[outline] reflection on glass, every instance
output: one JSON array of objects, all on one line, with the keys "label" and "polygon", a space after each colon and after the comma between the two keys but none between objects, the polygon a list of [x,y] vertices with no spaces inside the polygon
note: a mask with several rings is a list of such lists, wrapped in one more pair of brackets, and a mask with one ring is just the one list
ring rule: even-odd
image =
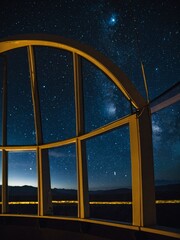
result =
[{"label": "reflection on glass", "polygon": [[84,94],[85,124],[85,128],[86,132],[88,132],[99,127],[116,120],[131,113],[130,103],[128,101],[121,92],[108,77],[91,63],[83,59],[83,78]]},{"label": "reflection on glass", "polygon": [[[129,130],[128,126],[124,126],[110,132],[103,134],[93,138],[86,141],[86,154],[88,165],[88,179],[90,199],[90,216],[94,218],[102,218],[115,220],[128,222],[132,222],[132,208],[131,204],[132,194],[131,174],[130,153]],[[95,202],[101,202],[101,204],[96,205]],[[111,202],[116,204],[110,204]]]},{"label": "reflection on glass", "polygon": [[9,212],[11,213],[26,214],[37,214],[37,191],[36,158],[36,153],[34,152],[8,152],[8,187],[9,197],[8,201],[9,205]]},{"label": "reflection on glass", "polygon": [[157,112],[152,115],[153,142],[154,158],[155,184],[156,188],[156,200],[171,200],[171,204],[157,204],[157,221],[158,225],[166,226],[171,227],[180,227],[177,220],[180,213],[179,203],[173,204],[174,200],[178,200],[180,195],[180,176],[179,172],[180,168],[180,147],[180,138],[178,133],[180,128],[180,114],[180,103],[175,104]]},{"label": "reflection on glass", "polygon": [[66,146],[49,149],[49,161],[50,165],[51,185],[52,194],[53,208],[53,214],[55,215],[70,216],[77,216],[77,185],[76,162],[76,153],[75,146],[73,143],[72,145],[68,145]]},{"label": "reflection on glass", "polygon": [[75,115],[74,92],[73,69],[72,59],[72,55],[68,52],[62,50],[58,50],[53,48],[43,47],[36,47],[35,50],[36,55],[37,77],[39,89],[42,123],[43,135],[43,139],[45,143],[49,142],[53,142],[70,138],[75,136]]}]

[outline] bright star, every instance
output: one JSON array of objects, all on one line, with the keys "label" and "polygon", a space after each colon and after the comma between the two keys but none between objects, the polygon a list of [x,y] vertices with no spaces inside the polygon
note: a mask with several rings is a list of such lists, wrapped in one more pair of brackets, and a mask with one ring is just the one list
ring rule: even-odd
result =
[{"label": "bright star", "polygon": [[109,23],[112,27],[113,26],[116,24],[117,20],[115,15],[112,15],[110,19],[109,18]]}]

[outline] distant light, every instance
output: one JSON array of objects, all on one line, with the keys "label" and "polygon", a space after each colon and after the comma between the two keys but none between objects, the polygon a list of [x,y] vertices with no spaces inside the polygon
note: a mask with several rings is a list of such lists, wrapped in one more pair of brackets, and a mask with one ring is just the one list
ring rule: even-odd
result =
[{"label": "distant light", "polygon": [[29,170],[32,171],[32,168],[30,166]]},{"label": "distant light", "polygon": [[[118,201],[110,202],[112,201],[108,202],[100,202],[102,201],[97,202],[93,201],[94,202],[89,202],[89,204],[94,205],[125,205],[123,204],[129,205],[133,203],[129,201]],[[156,200],[155,204],[180,204],[180,200]],[[76,204],[79,202],[75,200],[60,200],[62,201],[57,200],[53,200],[52,203],[59,204]],[[33,204],[38,204],[38,202],[36,201],[28,201],[26,202],[20,201],[18,202],[10,202],[7,204],[14,205],[18,205],[22,204],[23,205],[30,204],[35,205]],[[0,202],[0,206],[2,203],[3,202]]]}]

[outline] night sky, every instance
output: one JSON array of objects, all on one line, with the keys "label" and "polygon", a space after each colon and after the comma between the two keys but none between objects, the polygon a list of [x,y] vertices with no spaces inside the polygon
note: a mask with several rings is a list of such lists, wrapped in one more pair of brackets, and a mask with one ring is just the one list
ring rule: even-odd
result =
[{"label": "night sky", "polygon": [[[73,39],[91,46],[103,53],[122,69],[144,97],[146,97],[140,65],[140,60],[144,63],[149,92],[149,97],[151,101],[173,85],[179,82],[180,71],[179,64],[179,11],[178,0],[155,0],[151,1],[135,0],[90,0],[63,0],[39,1],[35,0],[13,1],[6,0],[1,3],[0,14],[0,39],[16,34],[43,33],[53,34]],[[68,52],[46,47],[35,47],[38,86],[39,90],[43,135],[44,143],[53,142],[70,138],[75,136],[75,111],[72,55]],[[127,125],[113,131],[86,141],[86,147],[88,166],[89,189],[107,189],[125,187],[131,187],[131,175],[129,129]],[[35,145],[35,131],[28,65],[27,53],[25,47],[6,53],[8,60],[8,96],[7,145]],[[82,63],[83,69],[82,73],[83,77],[85,116],[85,132],[89,132],[103,125],[118,119],[131,113],[131,108],[129,103],[122,95],[117,88],[106,76],[90,63],[83,58]],[[156,184],[180,183],[180,171],[179,103],[175,104],[152,115],[154,158]],[[51,181],[51,186],[61,188],[77,188],[76,171],[76,158],[75,145],[71,144],[49,150]],[[9,185],[30,185],[37,186],[36,152],[9,152],[8,156],[9,162]],[[0,101],[0,119],[2,114],[2,101]],[[0,70],[2,73],[2,59],[0,59]],[[0,89],[2,89],[2,76],[0,82]],[[3,134],[0,130],[0,139]]]}]

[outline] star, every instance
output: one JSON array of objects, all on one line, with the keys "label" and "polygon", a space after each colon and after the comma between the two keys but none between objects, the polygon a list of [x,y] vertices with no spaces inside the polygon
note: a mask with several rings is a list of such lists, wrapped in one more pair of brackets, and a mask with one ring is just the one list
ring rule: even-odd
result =
[{"label": "star", "polygon": [[117,20],[115,14],[114,14],[110,17],[109,22],[110,27],[111,26],[114,26],[116,24]]}]

